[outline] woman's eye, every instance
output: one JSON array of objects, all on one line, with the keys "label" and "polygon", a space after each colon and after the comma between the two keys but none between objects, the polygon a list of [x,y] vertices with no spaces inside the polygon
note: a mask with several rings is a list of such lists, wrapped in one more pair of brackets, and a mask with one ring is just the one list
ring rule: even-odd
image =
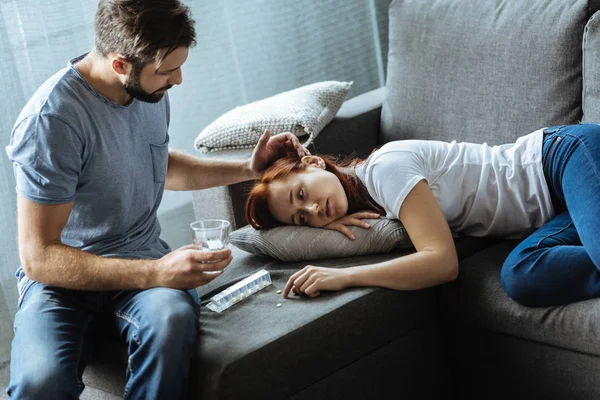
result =
[{"label": "woman's eye", "polygon": [[304,199],[304,193],[303,189],[300,189],[298,193],[298,197],[301,201],[302,200]]},{"label": "woman's eye", "polygon": [[305,224],[305,217],[303,213],[302,212],[299,216],[299,220],[298,218],[300,224],[303,225]]}]

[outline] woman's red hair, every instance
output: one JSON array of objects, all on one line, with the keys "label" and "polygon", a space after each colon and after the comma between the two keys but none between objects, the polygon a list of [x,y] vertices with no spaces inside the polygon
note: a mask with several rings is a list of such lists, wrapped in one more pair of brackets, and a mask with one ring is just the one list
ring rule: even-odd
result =
[{"label": "woman's red hair", "polygon": [[[293,154],[278,160],[261,174],[259,181],[251,190],[246,202],[245,213],[246,221],[256,229],[270,229],[282,224],[273,217],[269,211],[267,202],[269,191],[269,183],[284,178],[293,173],[304,170],[306,166],[298,155]],[[357,158],[339,162],[328,156],[319,155],[325,162],[325,170],[334,174],[340,181],[348,199],[348,214],[363,210],[373,209],[381,213],[385,211],[372,199],[363,183],[358,179],[351,168],[363,161]]]}]

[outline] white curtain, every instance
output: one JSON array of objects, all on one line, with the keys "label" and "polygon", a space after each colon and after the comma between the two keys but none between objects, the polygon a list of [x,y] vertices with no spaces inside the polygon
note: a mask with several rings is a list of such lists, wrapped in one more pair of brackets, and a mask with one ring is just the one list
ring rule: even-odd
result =
[{"label": "white curtain", "polygon": [[[172,116],[170,134],[173,147],[194,154],[193,141],[202,128],[223,113],[237,106],[303,85],[323,80],[353,80],[354,84],[349,98],[384,84],[388,0],[212,0],[188,0],[196,25],[198,44],[191,52],[184,69],[184,84],[171,90]],[[0,365],[9,359],[13,320],[17,302],[14,274],[19,262],[16,235],[16,202],[12,168],[4,150],[14,123],[21,109],[43,81],[67,64],[68,60],[89,50],[93,45],[93,20],[97,2],[90,0],[0,0],[0,133],[1,137],[0,160]],[[166,193],[160,211],[167,211],[190,203],[189,193]]]},{"label": "white curtain", "polygon": [[18,264],[18,256],[16,234],[16,203],[14,178],[12,168],[4,150],[8,142],[12,127],[21,109],[29,98],[43,81],[66,64],[67,60],[75,53],[85,51],[93,41],[93,27],[91,23],[95,10],[95,1],[60,0],[45,1],[33,0],[18,0],[12,1],[0,0],[0,113],[0,131],[1,135],[0,158],[0,350],[0,365],[10,358],[10,344],[13,335],[12,324],[17,304],[17,294],[14,273]]}]

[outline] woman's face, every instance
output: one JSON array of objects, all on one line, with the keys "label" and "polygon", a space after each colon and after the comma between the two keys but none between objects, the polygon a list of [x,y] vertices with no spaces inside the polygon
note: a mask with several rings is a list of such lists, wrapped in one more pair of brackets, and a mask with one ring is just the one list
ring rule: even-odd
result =
[{"label": "woman's face", "polygon": [[348,206],[348,200],[341,183],[334,174],[325,170],[325,163],[321,158],[314,156],[303,157],[304,162],[309,164],[304,170],[293,173],[284,178],[270,183],[267,203],[272,216],[282,224],[305,225],[313,227],[322,227],[347,214]]}]

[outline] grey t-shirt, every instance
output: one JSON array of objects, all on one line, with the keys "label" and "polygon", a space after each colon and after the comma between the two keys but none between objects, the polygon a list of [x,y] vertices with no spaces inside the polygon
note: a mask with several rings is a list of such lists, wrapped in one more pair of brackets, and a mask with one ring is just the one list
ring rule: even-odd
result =
[{"label": "grey t-shirt", "polygon": [[17,119],[6,151],[14,166],[17,192],[26,199],[43,204],[57,204],[73,202],[73,209],[60,239],[65,244],[97,255],[128,258],[160,258],[171,250],[159,237],[161,229],[156,214],[163,195],[168,159],[168,146],[169,104],[167,96],[155,104],[134,100],[125,106],[117,105],[101,95],[88,84],[73,66],[82,56],[70,61],[67,67],[48,79],[31,98]]}]

